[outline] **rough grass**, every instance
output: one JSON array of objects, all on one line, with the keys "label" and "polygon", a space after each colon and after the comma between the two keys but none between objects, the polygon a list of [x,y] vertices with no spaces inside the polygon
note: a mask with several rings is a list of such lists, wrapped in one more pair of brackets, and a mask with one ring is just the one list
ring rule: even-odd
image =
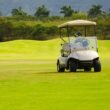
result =
[{"label": "rough grass", "polygon": [[24,21],[20,20],[22,21],[18,21],[14,20],[16,21],[12,20],[11,22],[12,22],[14,26],[18,26],[22,24],[33,27],[34,26],[38,24],[40,24],[44,26],[51,26],[55,25],[56,26],[65,22],[69,20],[59,20],[55,21],[57,20],[51,20],[53,21],[50,20],[46,21],[48,20],[44,21],[39,21],[39,19],[36,23],[36,21]]},{"label": "rough grass", "polygon": [[0,110],[68,110],[104,110],[109,110],[110,108],[110,104],[109,106],[110,100],[110,65],[110,41],[99,41],[99,51],[101,59],[102,67],[102,72],[100,73],[88,72],[83,72],[71,73],[67,72],[59,74],[60,73],[56,73],[56,58],[58,57],[60,49],[60,45],[61,41],[58,39],[54,40],[48,41],[22,41],[24,40],[6,42],[4,43],[0,43]]}]

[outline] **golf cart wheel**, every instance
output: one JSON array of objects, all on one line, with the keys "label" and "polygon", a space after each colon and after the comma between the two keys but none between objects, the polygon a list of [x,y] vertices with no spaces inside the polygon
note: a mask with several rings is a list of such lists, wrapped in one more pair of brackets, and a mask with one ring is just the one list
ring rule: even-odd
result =
[{"label": "golf cart wheel", "polygon": [[77,66],[76,68],[76,63],[74,61],[70,61],[69,64],[69,68],[70,72],[76,72]]},{"label": "golf cart wheel", "polygon": [[57,72],[64,72],[65,70],[65,68],[61,67],[59,61],[57,64]]},{"label": "golf cart wheel", "polygon": [[100,72],[101,70],[101,64],[99,60],[96,60],[94,63],[94,72]]},{"label": "golf cart wheel", "polygon": [[91,71],[91,68],[87,67],[88,68],[84,68],[84,71],[88,72]]}]

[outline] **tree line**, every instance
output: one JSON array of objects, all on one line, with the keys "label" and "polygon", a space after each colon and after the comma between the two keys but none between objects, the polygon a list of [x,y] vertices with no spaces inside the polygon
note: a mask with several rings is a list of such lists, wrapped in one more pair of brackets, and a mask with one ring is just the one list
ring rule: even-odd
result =
[{"label": "tree line", "polygon": [[[47,17],[51,16],[50,15],[50,11],[51,12],[48,8],[47,9],[45,5],[43,5],[38,7],[37,7],[35,11],[34,15],[30,15],[26,12],[24,11],[22,7],[20,7],[12,9],[11,14],[13,16],[24,16],[22,17],[27,16],[32,16],[40,18]],[[103,7],[100,5],[92,5],[90,9],[86,12],[84,13],[86,14],[90,17],[94,17],[106,15],[110,15],[110,10],[109,8],[108,12],[103,10]],[[65,6],[67,5],[63,6],[60,8],[60,14],[64,16],[65,17],[71,17],[72,15],[80,13],[80,11],[76,10],[75,10],[70,6]],[[0,16],[2,16],[2,12],[0,10]]]},{"label": "tree line", "polygon": [[[42,5],[37,8],[34,14],[34,16],[30,15],[23,10],[22,7],[16,8],[11,11],[12,16],[8,17],[4,17],[2,16],[2,12],[0,12],[0,42],[5,41],[19,39],[28,39],[41,40],[45,40],[55,38],[58,36],[59,31],[56,24],[53,23],[53,21],[61,23],[62,21],[66,22],[64,21],[79,19],[86,19],[95,21],[98,23],[97,32],[99,39],[110,39],[110,9],[108,12],[104,11],[103,12],[103,7],[100,5],[92,5],[90,9],[89,9],[87,13],[78,11],[71,8],[73,7],[69,6],[65,6],[61,7],[60,12],[63,16],[50,16],[50,11],[44,6],[46,5]],[[25,24],[28,23],[30,21],[34,22],[33,21],[37,22],[40,20],[42,23],[34,25],[33,24],[29,25]],[[48,21],[54,24],[52,25],[48,25],[46,26],[42,24],[48,23]],[[26,23],[22,24],[19,23],[19,21],[26,21]],[[18,25],[16,25],[12,22],[17,22]]]},{"label": "tree line", "polygon": [[57,34],[58,36],[58,30],[57,26],[53,25],[54,26],[44,26],[41,24],[37,24],[34,26],[29,26],[25,24],[21,24],[17,26],[15,26],[12,22],[5,20],[1,21],[0,22],[0,42],[19,39],[24,39],[39,40],[45,40],[52,39],[56,37]]}]

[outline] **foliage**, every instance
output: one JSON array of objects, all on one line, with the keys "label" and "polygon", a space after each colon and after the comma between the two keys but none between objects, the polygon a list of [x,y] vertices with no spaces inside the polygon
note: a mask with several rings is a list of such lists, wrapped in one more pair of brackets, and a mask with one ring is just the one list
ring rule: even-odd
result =
[{"label": "foliage", "polygon": [[[32,34],[33,38],[34,39],[41,40],[45,40],[49,38],[47,37],[51,36],[52,36],[52,37],[56,35],[58,31],[57,32],[58,28],[55,26],[49,27],[43,26],[39,24],[37,25],[33,28]],[[48,35],[49,35],[49,36],[48,36]]]},{"label": "foliage", "polygon": [[22,7],[17,8],[19,9],[16,8],[11,10],[13,11],[11,12],[12,14],[12,16],[27,16],[27,13],[23,11]]},{"label": "foliage", "polygon": [[35,39],[36,41],[36,39],[40,40],[44,40],[46,36],[46,31],[45,27],[39,24],[35,26],[32,33],[33,39]]},{"label": "foliage", "polygon": [[60,13],[65,15],[64,16],[64,17],[68,17],[72,16],[72,15],[74,11],[71,6],[63,6],[61,9]]},{"label": "foliage", "polygon": [[26,25],[27,24],[21,24],[21,25],[14,27],[13,28],[13,38],[16,39],[30,39],[31,35],[30,37],[31,34],[30,33],[32,32],[32,28],[31,27]]},{"label": "foliage", "polygon": [[92,6],[88,12],[88,16],[91,17],[96,17],[102,14],[102,6],[100,5],[92,5]]},{"label": "foliage", "polygon": [[[58,25],[63,23],[69,20],[78,19],[78,18],[83,19],[87,19],[89,18],[85,18],[88,16],[86,14],[80,13],[76,13],[78,14],[73,14],[73,16],[72,17],[63,19],[61,17],[60,19],[54,18],[47,19],[45,22],[45,20],[41,21],[37,20],[32,20],[32,18],[30,22],[30,20],[27,20],[27,21],[23,19],[23,20],[18,21],[18,20],[14,18],[15,19],[7,18],[9,19],[5,18],[0,18],[0,41],[4,41],[18,39],[29,39],[44,40],[56,38],[57,35],[58,37],[58,29],[57,27]],[[109,39],[110,31],[110,27],[109,29],[110,25],[109,26],[110,22],[110,17],[98,17],[94,19],[90,19],[88,20],[91,20],[96,21],[98,25],[97,28],[97,34],[99,39]],[[67,33],[63,32],[65,33],[64,35]]]},{"label": "foliage", "polygon": [[110,17],[110,8],[108,14]]},{"label": "foliage", "polygon": [[12,27],[13,27],[11,22],[5,21],[0,21],[0,41],[4,41],[10,38],[8,37],[11,36],[12,36]]},{"label": "foliage", "polygon": [[35,13],[35,16],[40,18],[47,17],[49,16],[50,12],[45,6],[46,5],[41,5],[43,6],[38,7]]},{"label": "foliage", "polygon": [[76,12],[78,13],[73,13],[72,16],[73,19],[87,19],[88,17],[87,13],[81,12]]},{"label": "foliage", "polygon": [[0,10],[0,16],[2,16],[2,12]]},{"label": "foliage", "polygon": [[[64,14],[64,18],[63,16],[49,16],[50,12],[45,6],[44,4],[36,9],[35,16],[29,15],[23,11],[23,10],[20,6],[18,9],[16,8],[12,10],[12,15],[14,16],[4,17],[0,17],[0,41],[4,41],[18,39],[27,39],[44,40],[56,38],[57,35],[58,37],[58,29],[57,27],[58,25],[71,20],[80,19],[85,19],[89,20],[96,21],[98,25],[97,28],[97,34],[99,39],[110,39],[110,9],[108,12],[102,11],[102,7],[99,5],[93,5],[87,14],[86,12],[74,11],[71,6],[63,6],[61,9],[61,13]],[[64,37],[66,33],[65,32],[67,31],[64,31]]]}]

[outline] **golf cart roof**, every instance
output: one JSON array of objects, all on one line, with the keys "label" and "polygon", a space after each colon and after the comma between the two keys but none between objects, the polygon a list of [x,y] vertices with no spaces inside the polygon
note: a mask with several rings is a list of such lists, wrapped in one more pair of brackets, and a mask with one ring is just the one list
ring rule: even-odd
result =
[{"label": "golf cart roof", "polygon": [[75,26],[95,26],[96,24],[96,22],[85,20],[72,20],[74,21],[70,21],[58,26],[60,28],[70,27]]}]

